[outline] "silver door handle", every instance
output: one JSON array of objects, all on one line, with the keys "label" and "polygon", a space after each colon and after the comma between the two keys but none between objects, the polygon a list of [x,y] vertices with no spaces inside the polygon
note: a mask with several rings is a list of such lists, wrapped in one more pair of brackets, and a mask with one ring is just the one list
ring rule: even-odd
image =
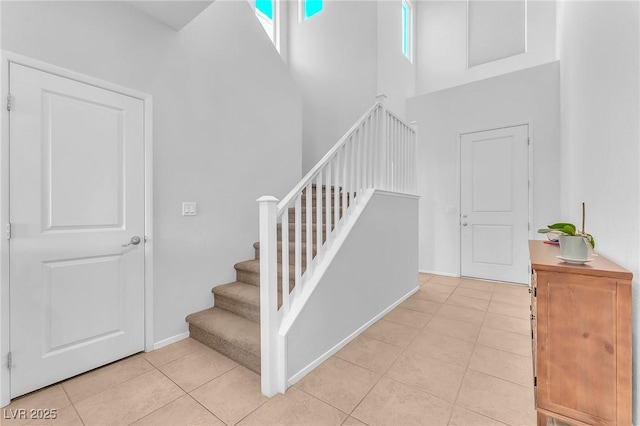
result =
[{"label": "silver door handle", "polygon": [[122,247],[126,247],[130,245],[137,245],[141,242],[141,238],[137,236],[133,236],[130,241],[129,243],[122,245]]},{"label": "silver door handle", "polygon": [[467,222],[463,222],[462,225],[463,226],[467,226],[468,225]]}]

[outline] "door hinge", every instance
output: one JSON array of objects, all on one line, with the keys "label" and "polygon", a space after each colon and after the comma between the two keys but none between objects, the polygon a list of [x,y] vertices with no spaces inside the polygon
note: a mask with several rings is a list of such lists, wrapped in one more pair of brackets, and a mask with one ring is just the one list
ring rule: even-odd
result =
[{"label": "door hinge", "polygon": [[7,110],[10,111],[12,110],[13,106],[13,96],[12,94],[8,94],[7,97]]},{"label": "door hinge", "polygon": [[12,238],[12,225],[11,223],[7,223],[6,226],[6,239],[9,240]]},{"label": "door hinge", "polygon": [[530,137],[527,137],[527,144],[530,145]]},{"label": "door hinge", "polygon": [[10,371],[12,368],[12,352],[8,352],[7,357],[7,367]]},{"label": "door hinge", "polygon": [[534,376],[534,387],[538,386],[537,385],[537,378],[538,377]]}]

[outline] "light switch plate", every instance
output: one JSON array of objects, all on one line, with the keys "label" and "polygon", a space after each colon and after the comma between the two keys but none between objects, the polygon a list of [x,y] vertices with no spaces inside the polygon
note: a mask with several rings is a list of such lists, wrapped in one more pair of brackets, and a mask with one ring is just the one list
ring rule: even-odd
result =
[{"label": "light switch plate", "polygon": [[197,215],[197,203],[195,202],[183,202],[182,205],[182,215],[185,216],[193,216]]}]

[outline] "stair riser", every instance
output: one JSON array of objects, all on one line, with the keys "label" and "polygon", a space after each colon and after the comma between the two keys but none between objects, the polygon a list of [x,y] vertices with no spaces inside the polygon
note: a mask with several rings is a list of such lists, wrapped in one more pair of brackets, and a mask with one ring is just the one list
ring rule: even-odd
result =
[{"label": "stair riser", "polygon": [[[295,211],[290,211],[288,216],[289,224],[295,223]],[[302,212],[301,217],[301,223],[306,223],[307,219],[306,212]],[[312,214],[312,220],[315,225],[317,218],[317,214],[315,210]],[[321,215],[323,225],[326,224],[326,214],[323,210],[322,217]],[[331,213],[331,224],[335,223],[335,217],[334,213]],[[342,216],[342,212],[340,212],[339,220]]]},{"label": "stair riser", "polygon": [[261,363],[260,354],[255,354],[242,349],[232,344],[216,335],[207,332],[191,324],[189,325],[190,337],[200,342],[226,356],[234,360],[240,364],[260,375],[260,369]]},{"label": "stair riser", "polygon": [[[253,285],[258,286],[260,285],[260,274],[242,270],[236,270],[236,280],[242,282]],[[295,282],[292,274],[290,272],[290,281],[289,279],[290,289],[294,288]],[[278,276],[279,281],[281,280],[281,276],[279,273]],[[304,267],[303,270],[304,273]]]},{"label": "stair riser", "polygon": [[[289,242],[291,243],[295,242],[295,234],[293,231],[289,231]],[[304,230],[301,234],[301,241],[306,243],[307,239],[307,234]],[[314,231],[312,234],[312,241],[315,243],[317,240],[317,233]],[[323,243],[326,239],[326,232],[322,232],[322,237]],[[277,239],[278,237],[278,241],[282,241],[282,237],[278,231]]]},{"label": "stair riser", "polygon": [[[312,187],[312,192],[315,193],[317,192],[317,188],[315,184]],[[325,193],[327,192],[327,188],[324,184],[322,187],[322,192]],[[332,193],[335,192],[336,188],[336,187],[332,185],[331,187],[331,191]],[[303,192],[306,192],[306,188],[305,189],[304,187]]]},{"label": "stair riser", "polygon": [[[301,198],[301,207],[304,208],[306,207],[306,196],[303,195]],[[314,209],[317,205],[317,197],[314,195],[312,199],[312,206]],[[326,208],[326,199],[324,196],[322,202],[324,208]],[[332,202],[331,200],[332,208],[335,208],[335,203],[334,205],[335,198],[332,197]],[[341,206],[342,208],[343,204],[342,197],[341,199],[340,197],[339,202],[340,208]],[[351,205],[350,204],[350,199],[347,199],[347,206]],[[293,206],[289,208],[294,208]]]},{"label": "stair riser", "polygon": [[[295,258],[295,248],[291,247],[289,249],[289,264],[294,266]],[[306,265],[306,245],[303,245],[302,256],[302,261],[303,269]],[[260,248],[254,249],[255,253],[255,259],[260,260]],[[282,256],[282,250],[280,246],[278,248],[278,262],[281,262]],[[317,249],[315,247],[312,252],[314,257],[317,253]]]},{"label": "stair riser", "polygon": [[236,314],[243,317],[256,322],[260,322],[260,313],[259,306],[254,306],[250,304],[243,303],[235,299],[226,297],[215,293],[214,290],[214,306],[227,310]]}]

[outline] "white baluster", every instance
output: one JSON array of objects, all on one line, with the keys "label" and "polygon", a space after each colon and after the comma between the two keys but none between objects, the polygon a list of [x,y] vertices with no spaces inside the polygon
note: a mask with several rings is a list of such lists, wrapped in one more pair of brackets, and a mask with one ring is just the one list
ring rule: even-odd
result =
[{"label": "white baluster", "polygon": [[326,241],[325,243],[327,249],[330,244],[330,239],[332,236],[331,230],[332,210],[332,191],[333,189],[332,184],[333,184],[332,180],[333,164],[335,157],[334,157],[327,162],[326,171],[326,191],[325,195],[326,199],[325,206],[326,204],[325,224],[326,230]]},{"label": "white baluster", "polygon": [[281,262],[282,270],[282,314],[285,315],[288,313],[290,305],[289,300],[289,290],[290,292],[289,277],[289,208],[286,208],[281,221],[281,254],[282,264]]},{"label": "white baluster", "polygon": [[334,186],[335,186],[334,195],[334,231],[331,232],[337,232],[338,226],[338,222],[340,218],[340,189],[343,185],[340,179],[340,171],[341,151],[338,151],[335,160],[335,173]]},{"label": "white baluster", "polygon": [[399,191],[404,192],[404,148],[404,126],[398,119],[398,142],[399,140],[398,149],[398,155],[399,159],[398,164]]},{"label": "white baluster", "polygon": [[370,170],[370,160],[369,156],[370,146],[369,142],[370,134],[370,123],[371,117],[368,117],[364,124],[363,134],[364,134],[363,141],[364,139],[363,150],[363,184],[363,188],[370,188],[370,176],[369,178]]},{"label": "white baluster", "polygon": [[301,251],[302,243],[302,223],[301,219],[302,199],[302,195],[299,193],[296,198],[294,211],[294,257],[295,255],[294,262],[295,277],[294,286],[297,295],[302,289],[302,282],[301,278],[302,272],[302,249]]},{"label": "white baluster", "polygon": [[389,123],[391,123],[389,145],[390,143],[390,150],[391,152],[390,157],[391,157],[389,162],[391,167],[391,190],[397,190],[396,185],[396,159],[397,161],[396,154],[396,131],[395,120],[392,116]]},{"label": "white baluster", "polygon": [[374,112],[370,126],[369,140],[370,150],[370,188],[376,188],[377,184],[376,169],[377,168],[376,157],[378,122],[378,108]]},{"label": "white baluster", "polygon": [[412,121],[410,125],[412,129],[412,139],[411,143],[413,152],[411,165],[412,169],[412,183],[413,193],[416,194],[418,193],[418,175],[417,164],[418,150],[417,141],[418,129],[418,125],[417,121]]},{"label": "white baluster", "polygon": [[403,184],[402,192],[408,193],[408,174],[409,170],[408,163],[408,131],[407,133],[408,128],[402,124],[402,186]]},{"label": "white baluster", "polygon": [[312,185],[313,179],[311,179],[306,188],[306,273],[305,271],[306,277],[305,281],[309,279],[312,271],[312,249],[314,240],[313,239],[313,223],[312,219],[313,207],[312,208],[313,198]]},{"label": "white baluster", "polygon": [[378,138],[379,124],[379,109],[376,109],[373,118],[371,125],[370,140],[370,145],[371,149],[370,153],[371,157],[370,159],[371,175],[371,188],[378,188],[377,161]]},{"label": "white baluster", "polygon": [[356,203],[356,197],[359,193],[358,184],[358,165],[357,141],[355,136],[351,146],[352,167],[351,180],[352,178],[351,189],[353,194],[352,201],[353,205],[357,204]]},{"label": "white baluster", "polygon": [[386,152],[387,136],[387,122],[386,97],[384,94],[380,94],[376,97],[380,105],[379,110],[379,122],[377,146],[377,158],[376,167],[378,170],[378,180],[376,183],[379,188],[384,189],[388,189],[386,176],[388,168]]},{"label": "white baluster", "polygon": [[342,191],[342,223],[343,225],[346,218],[347,212],[347,199],[349,190],[348,185],[348,158],[347,145],[345,145],[341,151],[341,180],[343,188]]},{"label": "white baluster", "polygon": [[[351,191],[351,175],[353,168],[352,169],[351,147],[350,140],[348,140],[344,147],[343,168],[343,176],[345,187],[346,196],[345,200],[349,200]],[[343,224],[348,212],[347,203],[342,207],[347,211],[343,215]]]},{"label": "white baluster", "polygon": [[401,192],[401,175],[402,171],[401,156],[402,143],[401,142],[402,134],[402,130],[400,124],[397,119],[394,119],[396,133],[395,138],[395,151],[396,149],[395,158],[396,182],[396,191]]},{"label": "white baluster", "polygon": [[323,243],[323,216],[322,212],[323,208],[323,191],[322,168],[317,176],[316,181],[316,221],[315,219],[317,233],[316,244],[316,263],[320,258],[319,254],[320,254]]},{"label": "white baluster", "polygon": [[257,200],[259,204],[260,237],[260,305],[261,353],[261,389],[263,394],[270,397],[278,392],[277,361],[278,357],[277,336],[279,326],[277,316],[277,198],[270,196],[263,196]]},{"label": "white baluster", "polygon": [[357,133],[356,142],[356,150],[355,154],[356,166],[355,172],[356,178],[356,191],[361,195],[363,184],[362,180],[363,172],[363,154],[364,132],[364,122],[360,127]]},{"label": "white baluster", "polygon": [[385,130],[383,150],[385,177],[385,185],[387,190],[392,190],[391,173],[392,162],[391,139],[391,134],[392,130],[391,123],[391,119],[390,115],[386,112],[385,121]]}]

